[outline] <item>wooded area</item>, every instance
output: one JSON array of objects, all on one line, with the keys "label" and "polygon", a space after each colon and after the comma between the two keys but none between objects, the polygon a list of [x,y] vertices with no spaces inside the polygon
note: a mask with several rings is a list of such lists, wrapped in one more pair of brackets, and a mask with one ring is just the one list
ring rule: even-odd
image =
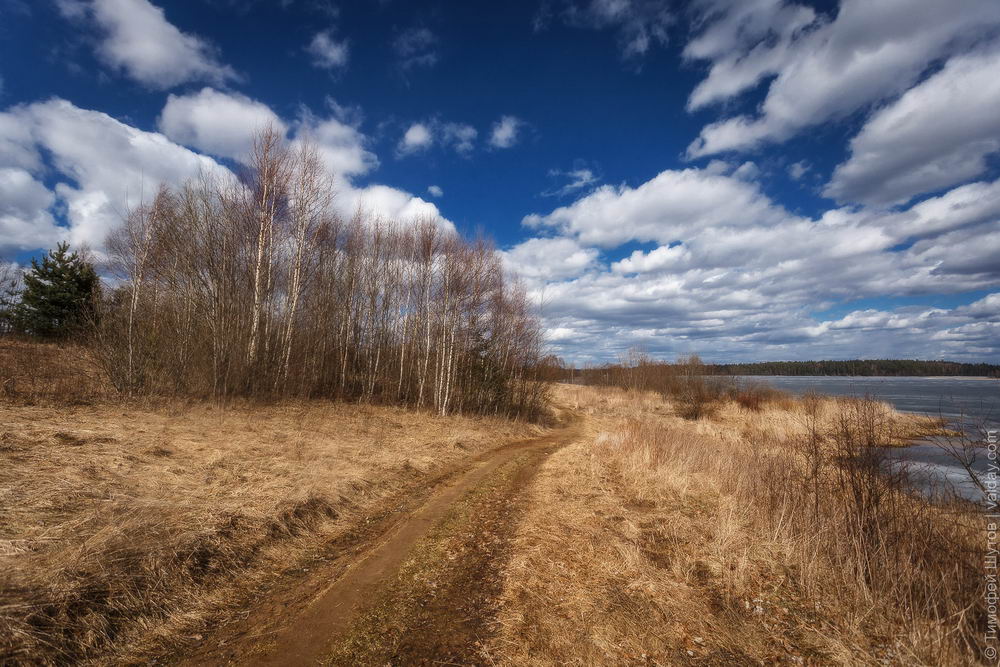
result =
[{"label": "wooded area", "polygon": [[[129,211],[123,225],[108,239],[110,281],[83,303],[74,290],[65,298],[62,278],[38,280],[39,304],[29,303],[27,287],[5,318],[17,332],[40,337],[86,340],[115,387],[125,396],[170,395],[219,399],[309,397],[364,400],[433,409],[440,414],[466,412],[534,419],[544,408],[546,384],[538,381],[541,330],[521,288],[508,280],[494,248],[485,240],[467,241],[432,219],[402,223],[359,212],[345,220],[332,207],[336,189],[314,145],[302,141],[290,146],[275,130],[259,132],[247,167],[236,179],[205,175],[178,188],[162,187],[152,200]],[[55,326],[68,316],[50,317],[44,309],[59,298],[86,314],[86,328]],[[79,258],[62,246],[32,270],[69,275]]]}]

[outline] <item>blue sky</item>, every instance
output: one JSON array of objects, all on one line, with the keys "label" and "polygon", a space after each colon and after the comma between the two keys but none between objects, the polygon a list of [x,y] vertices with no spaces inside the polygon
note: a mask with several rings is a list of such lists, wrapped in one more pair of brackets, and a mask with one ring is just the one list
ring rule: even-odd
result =
[{"label": "blue sky", "polygon": [[318,141],[339,184],[338,204],[346,215],[360,205],[403,221],[427,215],[468,234],[487,233],[539,304],[552,351],[579,362],[608,360],[633,344],[664,357],[696,352],[711,360],[902,357],[1000,361],[1000,10],[995,0],[797,3],[778,0],[538,0],[504,3],[185,0],[0,0],[0,257],[19,263],[61,239],[99,249],[121,211],[163,182],[175,184],[206,170],[234,168],[245,153],[251,131],[265,121]]}]

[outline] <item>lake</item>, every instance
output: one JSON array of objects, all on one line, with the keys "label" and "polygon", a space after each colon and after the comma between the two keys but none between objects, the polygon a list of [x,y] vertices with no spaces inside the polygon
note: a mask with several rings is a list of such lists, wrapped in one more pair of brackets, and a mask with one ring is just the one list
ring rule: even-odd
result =
[{"label": "lake", "polygon": [[[969,437],[979,440],[986,439],[982,429],[1000,429],[1000,380],[994,379],[949,377],[842,377],[820,376],[745,376],[742,381],[757,381],[799,395],[812,391],[828,395],[860,397],[870,395],[892,404],[900,411],[945,418],[952,428],[963,430]],[[971,483],[966,472],[934,443],[930,441],[891,451],[892,456],[906,463],[914,477],[928,493],[945,482],[962,495],[970,499],[981,500],[981,494]],[[984,449],[973,467],[980,471],[986,471],[988,463]]]}]

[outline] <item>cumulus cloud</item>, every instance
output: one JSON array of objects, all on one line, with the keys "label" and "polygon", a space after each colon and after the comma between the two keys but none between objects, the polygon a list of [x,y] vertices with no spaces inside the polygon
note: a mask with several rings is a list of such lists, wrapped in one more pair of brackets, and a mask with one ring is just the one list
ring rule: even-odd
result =
[{"label": "cumulus cloud", "polygon": [[361,175],[378,165],[377,157],[366,148],[366,138],[357,128],[340,119],[343,115],[334,105],[334,117],[322,118],[304,110],[294,123],[286,123],[267,105],[237,93],[227,93],[204,87],[200,92],[179,96],[170,94],[158,121],[158,127],[163,134],[174,141],[213,155],[241,160],[245,159],[252,144],[254,132],[269,125],[282,133],[290,133],[293,142],[308,138],[316,143],[320,156],[330,171],[339,176]]},{"label": "cumulus cloud", "polygon": [[444,193],[442,188],[436,185],[431,185],[426,189],[430,195],[434,197],[442,197]]},{"label": "cumulus cloud", "polygon": [[[573,331],[573,336],[550,335],[549,342],[559,354],[583,361],[606,359],[637,343],[664,357],[696,351],[717,359],[857,356],[859,348],[870,354],[972,358],[1000,354],[1000,339],[988,340],[989,328],[969,330],[965,324],[989,317],[992,300],[946,316],[927,308],[911,310],[887,308],[827,320],[813,314],[852,299],[939,294],[988,289],[1000,282],[1000,181],[967,184],[902,211],[886,212],[872,208],[834,208],[814,219],[794,214],[769,199],[754,181],[743,180],[732,166],[721,162],[708,169],[667,170],[638,187],[604,186],[568,206],[524,218],[524,224],[546,234],[507,251],[509,265],[521,268],[534,297],[544,304],[545,325],[550,332]],[[975,348],[963,349],[957,341],[976,336]]]},{"label": "cumulus cloud", "polygon": [[531,238],[501,253],[506,267],[518,276],[533,279],[561,279],[577,276],[593,265],[599,253],[596,249],[582,247],[573,239],[562,237],[556,238]]},{"label": "cumulus cloud", "polygon": [[499,149],[509,148],[515,145],[519,138],[519,132],[524,123],[518,118],[511,115],[504,115],[493,126],[490,138],[490,145]]},{"label": "cumulus cloud", "polygon": [[166,89],[191,81],[203,81],[219,84],[238,77],[232,68],[219,62],[214,48],[202,38],[181,31],[166,19],[163,9],[146,0],[60,0],[59,6],[64,16],[95,25],[102,35],[98,43],[98,55],[103,61],[149,88]]},{"label": "cumulus cloud", "polygon": [[437,49],[438,40],[435,34],[428,28],[419,26],[409,28],[399,33],[391,44],[397,56],[401,69],[407,70],[417,67],[430,67],[437,63],[439,57]]},{"label": "cumulus cloud", "polygon": [[448,122],[435,118],[425,121],[411,123],[404,133],[397,145],[397,155],[406,156],[426,151],[436,143],[442,146],[451,148],[461,155],[468,156],[473,150],[479,132],[472,126],[464,123]]},{"label": "cumulus cloud", "polygon": [[245,157],[251,147],[253,131],[269,125],[282,132],[286,130],[284,123],[268,106],[238,93],[225,93],[206,87],[199,92],[182,95],[170,95],[158,119],[158,128],[165,135],[176,142],[216,156],[240,159]]},{"label": "cumulus cloud", "polygon": [[[20,192],[10,200],[18,204],[4,206],[3,235],[0,246],[30,248],[50,245],[57,235],[77,245],[101,246],[108,232],[119,223],[124,210],[154,192],[161,183],[177,184],[203,173],[223,176],[229,173],[214,161],[171,142],[161,134],[142,131],[118,121],[103,113],[82,109],[64,100],[55,99],[47,102],[17,107],[0,114],[0,134],[7,128],[17,128],[17,132],[1,137],[0,141],[18,145],[18,151],[0,158],[0,167],[7,167],[5,190]],[[24,157],[41,151],[45,152],[57,174],[54,191],[48,191],[36,179],[47,171],[41,163],[30,164]],[[56,229],[52,216],[54,209],[63,212],[67,226]],[[27,163],[29,170],[17,169]]]},{"label": "cumulus cloud", "polygon": [[[907,90],[938,59],[964,49],[1000,26],[1000,15],[993,0],[957,0],[947,3],[903,1],[869,2],[865,0],[843,0],[835,19],[814,15],[800,7],[773,2],[727,3],[707,0],[707,25],[700,37],[695,39],[686,54],[691,58],[711,61],[710,75],[694,91],[688,105],[694,108],[725,99],[758,85],[768,76],[774,76],[757,116],[738,116],[707,125],[687,150],[691,158],[727,151],[750,149],[766,141],[784,141],[806,127],[841,117]],[[735,35],[732,48],[725,49],[726,38]],[[777,19],[777,27],[767,25]]]},{"label": "cumulus cloud", "polygon": [[874,114],[852,140],[850,159],[837,167],[823,194],[839,201],[858,202],[873,205],[888,205],[904,203],[919,194],[944,188],[978,176],[986,170],[986,157],[1000,149],[1000,51],[995,49],[954,57],[938,72]]},{"label": "cumulus cloud", "polygon": [[367,149],[368,140],[359,129],[335,117],[321,118],[304,111],[294,125],[294,141],[311,140],[317,144],[320,157],[328,169],[338,177],[347,177],[363,175],[376,168],[379,163],[376,155]]},{"label": "cumulus cloud", "polygon": [[428,124],[422,123],[413,123],[406,130],[397,147],[397,152],[401,155],[408,155],[428,149],[433,144],[434,140],[432,132]]},{"label": "cumulus cloud", "polygon": [[[445,218],[434,204],[402,190],[379,184],[358,186],[353,179],[367,174],[378,166],[377,156],[367,149],[368,139],[353,123],[361,118],[358,112],[329,101],[333,111],[333,117],[320,117],[303,108],[297,120],[286,122],[264,104],[241,95],[205,89],[200,92],[181,97],[170,96],[160,119],[160,128],[170,137],[203,151],[240,160],[244,158],[252,141],[253,132],[266,122],[288,133],[292,145],[308,140],[315,143],[320,157],[329,171],[337,178],[335,205],[342,215],[351,216],[359,207],[373,214],[402,221],[421,219],[435,220],[443,229],[454,230],[454,224]],[[419,144],[421,140],[433,141],[428,131],[427,138],[419,136],[419,130],[409,138]]]},{"label": "cumulus cloud", "polygon": [[21,250],[53,246],[63,235],[63,230],[59,229],[50,211],[55,201],[55,195],[23,168],[2,167],[0,171],[0,250],[15,249]]},{"label": "cumulus cloud", "polygon": [[785,220],[788,214],[762,194],[757,186],[738,179],[697,169],[667,170],[637,187],[605,185],[568,206],[559,208],[546,215],[529,215],[523,220],[528,227],[551,228],[576,236],[586,244],[609,248],[630,241],[669,243],[683,238],[688,230],[748,226],[768,227]]},{"label": "cumulus cloud", "polygon": [[[46,102],[14,107],[0,113],[0,146],[10,150],[0,150],[0,249],[32,249],[50,246],[59,239],[100,249],[109,231],[119,224],[125,210],[154,194],[160,184],[177,185],[202,175],[228,179],[232,173],[211,158],[178,145],[161,133],[142,131],[100,112],[83,109],[58,98]],[[281,124],[291,129],[293,143],[309,137],[318,144],[321,157],[337,178],[335,205],[343,216],[351,216],[359,206],[373,214],[405,222],[417,219],[430,219],[449,231],[455,228],[432,203],[404,191],[380,184],[357,185],[351,180],[377,166],[377,159],[364,148],[365,139],[360,131],[334,118],[319,119],[305,112],[295,122]],[[181,127],[200,144],[218,140],[217,151],[238,155],[247,140],[234,134],[223,139],[210,137],[207,126]],[[201,102],[220,102],[203,91],[190,99],[195,108]],[[238,96],[224,103],[234,102],[256,110],[257,103]],[[246,126],[247,137],[254,128]]]},{"label": "cumulus cloud", "polygon": [[347,40],[338,40],[333,37],[330,30],[318,32],[310,42],[306,49],[313,59],[313,64],[317,67],[330,70],[341,69],[347,65],[349,54],[349,45]]},{"label": "cumulus cloud", "polygon": [[347,184],[341,184],[335,204],[344,216],[349,216],[359,209],[384,218],[404,223],[421,220],[428,220],[434,222],[443,229],[452,232],[456,231],[454,224],[442,216],[436,205],[402,190],[383,185],[370,185],[358,188]]}]

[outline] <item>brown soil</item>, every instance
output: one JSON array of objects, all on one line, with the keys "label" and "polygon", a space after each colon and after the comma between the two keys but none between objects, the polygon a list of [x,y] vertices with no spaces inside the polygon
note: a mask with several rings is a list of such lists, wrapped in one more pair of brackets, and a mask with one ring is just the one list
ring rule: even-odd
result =
[{"label": "brown soil", "polygon": [[509,556],[509,543],[522,507],[523,491],[545,457],[574,440],[581,429],[578,420],[572,416],[559,428],[537,438],[516,442],[478,456],[467,469],[442,475],[419,492],[393,498],[358,527],[331,544],[306,567],[288,573],[283,582],[262,599],[251,601],[241,616],[202,639],[190,654],[167,660],[184,664],[249,664],[270,665],[351,664],[474,664],[483,662],[480,650],[494,626],[503,567]]}]

